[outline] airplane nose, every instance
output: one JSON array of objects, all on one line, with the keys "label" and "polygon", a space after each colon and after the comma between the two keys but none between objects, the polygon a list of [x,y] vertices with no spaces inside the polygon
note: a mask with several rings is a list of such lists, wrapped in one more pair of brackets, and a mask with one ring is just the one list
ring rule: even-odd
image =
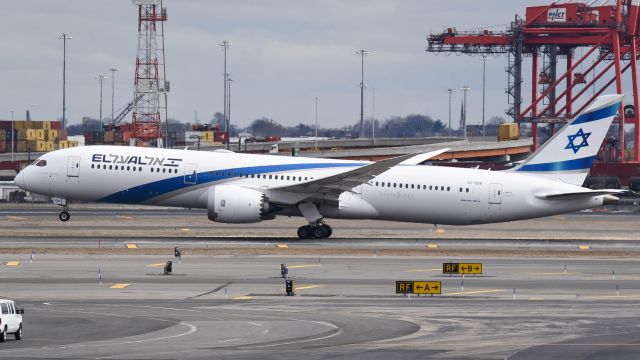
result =
[{"label": "airplane nose", "polygon": [[25,189],[26,186],[25,179],[24,171],[22,171],[18,173],[14,179],[14,184],[19,187],[23,189]]}]

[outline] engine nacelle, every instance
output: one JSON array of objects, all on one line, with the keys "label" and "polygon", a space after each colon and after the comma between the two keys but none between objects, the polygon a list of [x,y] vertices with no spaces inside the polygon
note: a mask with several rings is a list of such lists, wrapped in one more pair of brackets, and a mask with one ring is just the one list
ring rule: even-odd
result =
[{"label": "engine nacelle", "polygon": [[229,185],[220,185],[211,187],[208,192],[207,204],[208,214],[208,218],[213,221],[225,223],[252,223],[262,221],[269,211],[269,204],[268,200],[262,192],[237,186]]}]

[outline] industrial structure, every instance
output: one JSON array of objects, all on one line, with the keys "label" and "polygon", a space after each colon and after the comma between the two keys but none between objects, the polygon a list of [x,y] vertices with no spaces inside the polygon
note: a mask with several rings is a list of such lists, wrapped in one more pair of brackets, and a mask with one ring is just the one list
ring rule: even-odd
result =
[{"label": "industrial structure", "polygon": [[164,45],[164,23],[167,19],[167,12],[161,0],[134,0],[134,4],[138,9],[138,39],[134,89],[134,100],[132,106],[133,113],[132,120],[132,133],[130,141],[130,145],[145,145],[149,142],[155,141],[158,147],[162,147],[162,137],[160,129],[161,121],[161,111],[164,110],[166,120],[167,100],[167,93],[169,89],[169,83],[166,79]]},{"label": "industrial structure", "polygon": [[[524,20],[517,16],[505,32],[482,31],[462,32],[452,27],[441,33],[430,34],[426,51],[432,53],[487,54],[508,54],[508,83],[507,90],[509,107],[507,112],[516,122],[530,123],[534,150],[540,145],[538,123],[548,124],[553,133],[556,124],[564,122],[583,109],[594,99],[613,84],[617,93],[623,93],[623,84],[630,85],[631,91],[626,99],[633,102],[620,111],[621,116],[615,121],[610,134],[614,134],[604,146],[591,174],[597,174],[604,169],[612,175],[627,177],[640,175],[636,165],[640,162],[640,123],[638,113],[638,70],[637,66],[640,19],[638,0],[615,0],[594,6],[595,0],[588,4],[579,2],[567,3],[555,2],[549,5],[527,7]],[[633,150],[625,157],[626,145],[623,123],[635,125]],[[530,96],[525,95],[523,60],[526,56],[531,58],[530,79]],[[584,52],[578,56],[577,48]]]}]

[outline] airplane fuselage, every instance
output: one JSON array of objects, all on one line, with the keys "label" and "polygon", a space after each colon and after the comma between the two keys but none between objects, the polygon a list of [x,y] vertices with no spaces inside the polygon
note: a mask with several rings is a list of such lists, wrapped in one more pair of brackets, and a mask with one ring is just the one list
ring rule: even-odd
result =
[{"label": "airplane fuselage", "polygon": [[[207,208],[211,186],[232,185],[242,189],[258,189],[279,206],[272,207],[274,214],[300,216],[294,200],[281,199],[277,188],[288,185],[301,184],[363,166],[369,162],[358,161],[263,155],[115,146],[89,146],[55,151],[44,156],[46,166],[28,166],[15,181],[29,179],[23,187],[37,193],[78,201],[169,206],[189,208]],[[323,217],[334,218],[390,220],[423,223],[460,225],[509,221],[547,216],[595,207],[603,204],[603,196],[565,200],[540,199],[537,195],[558,192],[577,192],[585,190],[578,186],[517,173],[437,166],[413,165],[398,165],[379,175],[372,180],[339,195],[335,202],[322,202],[316,205]]]}]

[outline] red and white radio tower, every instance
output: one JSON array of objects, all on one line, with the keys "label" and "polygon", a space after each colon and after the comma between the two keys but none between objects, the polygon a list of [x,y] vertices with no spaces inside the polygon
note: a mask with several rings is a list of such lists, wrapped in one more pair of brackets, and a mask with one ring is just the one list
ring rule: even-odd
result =
[{"label": "red and white radio tower", "polygon": [[169,84],[165,77],[164,40],[164,23],[167,19],[166,9],[162,5],[162,0],[133,0],[133,4],[138,7],[138,40],[134,92],[134,105],[133,109],[131,145],[145,145],[155,140],[158,147],[162,147],[162,140],[160,128],[161,122],[161,110],[164,109],[166,118],[167,93],[169,89]]}]

